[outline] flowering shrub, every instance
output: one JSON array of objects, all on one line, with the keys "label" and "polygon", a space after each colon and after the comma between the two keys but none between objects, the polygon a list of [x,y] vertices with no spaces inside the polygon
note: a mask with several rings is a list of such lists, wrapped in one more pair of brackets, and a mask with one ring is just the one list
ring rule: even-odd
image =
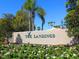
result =
[{"label": "flowering shrub", "polygon": [[74,46],[70,47],[60,46],[52,46],[40,45],[36,45],[26,44],[18,45],[12,44],[10,45],[0,45],[0,59],[79,59],[79,45]]}]

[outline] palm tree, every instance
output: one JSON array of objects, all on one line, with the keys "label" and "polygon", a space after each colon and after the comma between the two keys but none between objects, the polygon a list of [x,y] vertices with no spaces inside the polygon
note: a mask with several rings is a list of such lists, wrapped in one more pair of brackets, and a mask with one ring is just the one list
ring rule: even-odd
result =
[{"label": "palm tree", "polygon": [[37,30],[39,31],[41,29],[38,25]]},{"label": "palm tree", "polygon": [[55,25],[55,22],[50,21],[49,23],[48,21],[48,25],[52,27]]},{"label": "palm tree", "polygon": [[4,13],[3,16],[3,18],[10,20],[13,20],[14,19],[14,15],[9,13]]},{"label": "palm tree", "polygon": [[24,4],[23,6],[26,11],[29,12],[29,18],[30,16],[29,21],[29,30],[30,32],[30,28],[31,24],[30,26],[31,23],[30,23],[32,20],[32,28],[33,32],[34,30],[35,25],[34,24],[35,14],[39,14],[37,15],[41,18],[42,22],[42,31],[43,29],[44,24],[45,22],[45,18],[44,20],[45,13],[44,9],[36,5],[36,0],[27,0]]}]

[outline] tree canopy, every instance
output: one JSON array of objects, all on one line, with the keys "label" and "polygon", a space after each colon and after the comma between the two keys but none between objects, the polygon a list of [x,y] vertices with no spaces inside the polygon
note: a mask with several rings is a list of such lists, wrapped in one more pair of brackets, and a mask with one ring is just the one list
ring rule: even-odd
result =
[{"label": "tree canopy", "polygon": [[30,25],[31,25],[30,21],[32,21],[32,30],[34,30],[34,29],[35,23],[34,25],[35,14],[39,14],[37,15],[41,18],[42,22],[42,29],[43,31],[43,27],[45,23],[45,17],[44,19],[45,13],[44,9],[40,7],[36,4],[37,0],[26,0],[26,2],[24,4],[24,9],[29,12],[29,18],[30,16],[29,20],[29,31],[31,26]]},{"label": "tree canopy", "polygon": [[[67,29],[68,27],[68,32],[69,36],[73,36],[79,38],[79,3],[78,5],[79,0],[68,0],[69,4],[67,4],[71,7],[66,9],[70,9],[68,13],[65,18],[65,22]],[[74,6],[73,7],[73,5],[74,5]]]},{"label": "tree canopy", "polygon": [[[38,14],[38,15],[41,19],[42,20],[42,30],[43,30],[43,27],[45,23],[45,18],[44,17],[45,16],[45,12],[43,8],[38,6],[36,3],[37,3],[36,0],[26,0],[21,9],[19,10],[16,13],[14,16],[13,14],[10,13],[5,13],[5,14],[4,13],[2,18],[0,18],[0,40],[2,37],[6,38],[7,37],[7,38],[10,38],[13,32],[19,32],[19,31],[29,31],[29,29],[30,29],[30,32],[31,30],[33,31],[33,30],[35,30],[35,28],[36,27],[34,23],[34,20],[36,15],[35,14]],[[29,28],[30,27],[30,28]]]}]

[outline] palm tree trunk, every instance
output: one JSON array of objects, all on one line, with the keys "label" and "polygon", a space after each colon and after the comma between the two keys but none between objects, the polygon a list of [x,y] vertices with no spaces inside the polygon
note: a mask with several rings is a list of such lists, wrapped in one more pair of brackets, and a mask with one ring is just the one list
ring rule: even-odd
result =
[{"label": "palm tree trunk", "polygon": [[35,13],[34,10],[31,11],[32,17],[31,15],[32,25],[32,31],[36,30],[34,28],[35,25],[34,24]]},{"label": "palm tree trunk", "polygon": [[42,22],[42,31],[43,29],[44,24]]},{"label": "palm tree trunk", "polygon": [[32,18],[32,31],[34,31],[34,20]]},{"label": "palm tree trunk", "polygon": [[29,31],[31,31],[31,13],[29,11]]},{"label": "palm tree trunk", "polygon": [[34,18],[32,18],[32,31],[34,31]]},{"label": "palm tree trunk", "polygon": [[29,31],[32,31],[30,30],[34,31],[34,18],[32,16],[32,12],[30,10],[29,15],[29,19],[30,17],[29,21],[30,19],[29,24]]},{"label": "palm tree trunk", "polygon": [[29,20],[29,32],[30,30],[30,18]]}]

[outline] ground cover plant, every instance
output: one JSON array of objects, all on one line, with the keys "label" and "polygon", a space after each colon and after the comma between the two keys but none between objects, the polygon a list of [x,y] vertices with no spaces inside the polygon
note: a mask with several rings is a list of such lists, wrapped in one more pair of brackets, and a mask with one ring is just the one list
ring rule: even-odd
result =
[{"label": "ground cover plant", "polygon": [[79,45],[71,46],[73,47],[61,46],[51,46],[41,45],[37,45],[25,44],[15,45],[17,44],[3,45],[4,44],[0,45],[0,59],[79,59]]}]

